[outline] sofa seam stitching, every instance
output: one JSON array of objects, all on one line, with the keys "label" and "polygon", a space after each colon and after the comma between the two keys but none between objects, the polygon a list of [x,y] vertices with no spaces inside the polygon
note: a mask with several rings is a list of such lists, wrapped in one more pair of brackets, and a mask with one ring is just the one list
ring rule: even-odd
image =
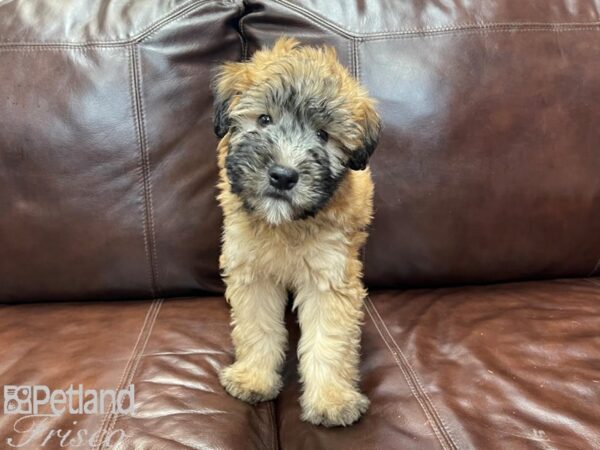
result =
[{"label": "sofa seam stitching", "polygon": [[537,27],[534,29],[577,29],[581,27],[591,27],[595,28],[600,27],[600,21],[582,22],[510,22],[488,23],[467,23],[451,26],[424,28],[411,28],[396,30],[388,30],[369,33],[363,33],[345,28],[340,24],[329,19],[316,12],[302,6],[291,3],[286,0],[272,0],[272,1],[309,19],[320,22],[320,24],[339,35],[344,35],[366,40],[370,40],[369,38],[391,37],[396,35],[421,35],[431,33],[480,29],[512,28],[525,27]]},{"label": "sofa seam stitching", "polygon": [[349,42],[350,40],[351,52],[351,72],[354,78],[356,78],[356,60],[355,51],[356,53],[355,39],[350,37]]},{"label": "sofa seam stitching", "polygon": [[53,42],[9,42],[11,41],[0,42],[0,51],[2,48],[21,47],[85,47],[120,47],[142,42],[150,36],[201,6],[212,2],[217,3],[213,0],[192,0],[176,8],[171,10],[132,36],[128,38],[103,41],[77,42],[64,42],[59,41]]},{"label": "sofa seam stitching", "polygon": [[519,28],[493,29],[479,28],[458,30],[442,31],[427,33],[407,34],[403,35],[377,36],[370,38],[361,38],[362,41],[367,42],[372,42],[388,40],[405,40],[419,38],[425,39],[446,36],[462,36],[478,34],[480,35],[496,33],[506,33],[537,32],[545,32],[558,33],[572,31],[600,31],[600,23],[593,26],[569,29],[541,28]]},{"label": "sofa seam stitching", "polygon": [[360,47],[361,41],[359,40],[355,40],[355,52],[356,66],[357,66],[356,70],[357,74],[356,78],[359,83],[361,82],[362,76],[362,70],[360,56]]},{"label": "sofa seam stitching", "polygon": [[272,430],[272,441],[271,445],[273,450],[279,450],[279,445],[278,430],[276,420],[276,415],[274,407],[274,401],[272,400],[267,402],[267,406],[270,418]]},{"label": "sofa seam stitching", "polygon": [[[371,299],[367,297],[368,306],[367,311],[381,338],[399,367],[413,395],[418,402],[426,416],[441,446],[445,449],[450,448],[455,449],[459,448],[456,444],[453,437],[449,431],[447,426],[424,389],[417,376],[383,321]],[[396,348],[396,352],[392,349],[390,344],[376,322],[380,322],[387,335]],[[378,319],[376,319],[371,310],[377,315]],[[430,406],[431,410],[426,407]]]},{"label": "sofa seam stitching", "polygon": [[354,75],[353,68],[352,70],[353,50],[353,40],[351,39],[347,39],[346,42],[346,50],[351,74]]},{"label": "sofa seam stitching", "polygon": [[[153,300],[150,305],[144,317],[144,321],[143,321],[134,346],[122,373],[116,388],[115,391],[117,391],[122,388],[129,367],[134,357],[135,353],[140,341],[143,331],[147,325],[148,319],[152,316],[151,312],[155,307],[157,300]],[[99,433],[96,441],[93,445],[91,449],[96,450],[99,448],[103,438],[104,433],[103,431],[105,428],[111,412],[106,412],[101,423],[100,427],[98,431]],[[112,403],[111,408],[112,410]]]},{"label": "sofa seam stitching", "polygon": [[146,116],[143,95],[143,82],[141,62],[139,51],[139,46],[135,44],[135,51],[137,67],[136,75],[138,98],[141,113],[140,130],[142,131],[144,148],[144,162],[146,169],[145,173],[146,179],[146,186],[145,193],[147,198],[146,215],[149,216],[150,235],[151,267],[152,271],[153,291],[155,297],[160,290],[158,279],[158,262],[155,224],[152,187],[152,174],[149,150],[150,148],[146,125]]},{"label": "sofa seam stitching", "polygon": [[190,14],[195,12],[203,6],[211,2],[213,0],[200,0],[196,3],[190,3],[189,7],[183,8],[183,7],[175,14],[159,26],[155,27],[151,30],[148,30],[145,35],[140,35],[133,43],[139,44],[144,42],[154,35],[158,33],[168,26],[186,17]]},{"label": "sofa seam stitching", "polygon": [[369,299],[372,309],[374,310],[390,339],[398,351],[407,368],[412,374],[414,379],[434,412],[434,418],[437,418],[442,425],[442,430],[446,433],[449,440],[456,449],[458,447],[448,425],[445,422],[442,416],[437,409],[434,403],[429,396],[422,384],[419,377],[398,345],[373,302]]},{"label": "sofa seam stitching", "polygon": [[245,18],[249,16],[246,12],[246,4],[245,0],[243,0],[242,6],[238,22],[239,26],[239,32],[242,44],[242,61],[244,62],[248,60],[248,41],[246,32],[245,27]]},{"label": "sofa seam stitching", "polygon": [[147,215],[145,197],[145,183],[144,166],[142,152],[142,139],[140,135],[139,124],[139,115],[137,111],[138,107],[137,103],[135,81],[135,74],[134,49],[129,46],[128,53],[128,59],[130,86],[130,92],[135,135],[138,147],[137,156],[138,161],[137,170],[139,181],[138,183],[140,206],[139,206],[142,217],[142,231],[148,278],[149,278],[149,285],[152,297],[155,295],[150,248],[149,248]]},{"label": "sofa seam stitching", "polygon": [[122,45],[106,46],[93,45],[95,46],[79,46],[57,45],[52,44],[50,45],[33,45],[9,47],[4,47],[0,46],[0,53],[6,52],[25,53],[39,51],[64,51],[83,52],[91,50],[121,50],[132,45],[132,43],[126,43]]},{"label": "sofa seam stitching", "polygon": [[130,63],[131,70],[130,75],[132,79],[132,89],[134,116],[135,125],[139,148],[139,156],[141,175],[141,205],[143,218],[142,223],[143,228],[145,249],[148,266],[151,293],[152,297],[156,297],[158,291],[157,272],[155,257],[156,257],[156,246],[154,229],[153,208],[151,194],[151,190],[150,169],[147,152],[148,148],[146,138],[145,119],[142,102],[139,75],[139,54],[137,45],[130,46],[131,64]]},{"label": "sofa seam stitching", "polygon": [[350,38],[352,45],[352,77],[358,81],[358,69],[356,61],[356,51],[357,47],[356,44],[356,40],[355,36]]},{"label": "sofa seam stitching", "polygon": [[454,27],[443,27],[408,31],[408,32],[401,31],[395,32],[374,33],[359,35],[365,40],[371,40],[400,37],[404,36],[409,37],[417,37],[425,35],[448,34],[456,34],[467,33],[471,31],[493,32],[504,31],[534,30],[543,31],[572,31],[592,29],[596,29],[600,26],[600,22],[576,23],[531,23],[507,22],[509,23],[471,24],[465,24]]},{"label": "sofa seam stitching", "polygon": [[368,305],[369,301],[369,297],[367,297],[366,310],[378,333],[383,342],[390,352],[393,358],[400,370],[408,386],[411,393],[421,408],[435,436],[443,449],[448,450],[448,448],[443,439],[438,428],[426,407],[423,404],[424,400],[419,395],[406,370],[387,341],[379,327],[375,318]]},{"label": "sofa seam stitching", "polygon": [[[133,365],[131,368],[127,377],[126,383],[131,384],[136,373],[145,350],[151,336],[154,327],[162,306],[164,299],[161,298],[154,301],[153,304],[156,305],[152,312],[150,321],[149,321],[145,330],[145,336],[142,344],[137,352],[133,361]],[[116,425],[117,421],[122,416],[118,412],[114,414],[111,413],[111,418],[103,438],[104,439],[109,435]],[[107,446],[103,446],[98,450],[108,450]]]},{"label": "sofa seam stitching", "polygon": [[[145,327],[147,322],[150,315],[150,312],[154,306],[154,302],[152,302],[146,313],[145,317],[139,332],[131,354],[125,366],[115,390],[116,391],[122,387],[128,367],[133,359],[133,355],[142,335],[142,332]],[[99,430],[98,440],[94,443],[93,448],[95,450],[97,449],[102,441],[101,439],[103,434],[103,431],[106,425],[110,412],[106,412],[101,423]]]}]

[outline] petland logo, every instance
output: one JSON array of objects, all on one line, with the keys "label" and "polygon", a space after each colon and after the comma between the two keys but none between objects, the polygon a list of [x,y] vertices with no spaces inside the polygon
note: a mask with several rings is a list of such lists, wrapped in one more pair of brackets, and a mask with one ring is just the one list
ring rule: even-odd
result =
[{"label": "petland logo", "polygon": [[71,420],[72,426],[57,428],[52,426],[54,418],[67,414],[78,415],[103,415],[110,414],[115,417],[133,415],[135,411],[135,388],[133,384],[124,389],[109,390],[84,389],[83,384],[75,387],[71,384],[67,390],[52,390],[46,385],[4,385],[4,414],[18,416],[13,425],[13,433],[4,440],[9,447],[30,449],[51,448],[113,448],[124,441],[126,437],[125,430],[116,428],[89,430],[81,426],[78,420]]},{"label": "petland logo", "polygon": [[135,411],[135,388],[133,384],[126,389],[114,390],[104,390],[86,389],[80,384],[76,389],[71,384],[67,390],[51,390],[45,385],[22,386],[4,385],[4,414],[38,415],[43,408],[45,413],[57,416],[67,413],[72,414],[103,414],[108,412],[121,415],[132,415]]}]

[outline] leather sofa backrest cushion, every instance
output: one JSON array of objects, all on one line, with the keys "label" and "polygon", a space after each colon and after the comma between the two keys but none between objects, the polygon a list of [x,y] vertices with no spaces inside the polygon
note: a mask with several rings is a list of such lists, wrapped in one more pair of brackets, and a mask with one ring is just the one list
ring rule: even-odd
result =
[{"label": "leather sofa backrest cushion", "polygon": [[[347,1],[229,0],[129,1],[94,0],[89,2],[16,0],[0,6],[0,301],[58,300],[164,296],[223,290],[217,273],[221,216],[215,200],[216,163],[209,84],[212,68],[221,61],[238,59],[286,33],[309,43],[335,45],[340,57],[379,101],[384,123],[383,139],[371,162],[376,184],[376,217],[365,253],[367,283],[373,287],[437,285],[562,276],[588,276],[600,272],[600,108],[600,25],[594,0],[556,2],[549,9],[545,1],[519,2],[504,0],[444,4],[427,1],[392,3],[383,0]],[[235,27],[244,12],[239,32]]]},{"label": "leather sofa backrest cushion", "polygon": [[376,216],[365,253],[367,282],[373,287],[416,286],[490,282],[519,279],[600,274],[600,41],[599,2],[592,0],[553,1],[551,8],[546,0],[525,1],[501,0],[439,2],[426,0],[398,2],[383,0],[340,1],[322,0],[249,0],[241,29],[248,42],[248,53],[271,43],[281,34],[290,34],[309,44],[327,43],[336,47],[340,57],[379,102],[384,124],[383,138],[371,161],[376,187]]},{"label": "leather sofa backrest cushion", "polygon": [[221,289],[218,271],[220,213],[215,200],[216,164],[216,142],[212,129],[212,99],[209,87],[212,66],[222,61],[240,58],[241,45],[239,35],[233,26],[241,12],[242,0],[141,1],[120,2],[104,0],[81,1],[21,1],[1,2],[0,13],[0,301],[93,299],[173,295]]}]

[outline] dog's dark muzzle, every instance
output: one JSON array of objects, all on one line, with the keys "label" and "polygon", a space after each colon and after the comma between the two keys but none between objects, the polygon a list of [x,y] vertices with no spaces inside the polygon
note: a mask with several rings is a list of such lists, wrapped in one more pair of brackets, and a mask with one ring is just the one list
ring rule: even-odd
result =
[{"label": "dog's dark muzzle", "polygon": [[274,164],[269,169],[268,173],[269,177],[269,181],[271,186],[280,190],[289,190],[293,188],[298,182],[299,175],[297,171],[291,168],[282,165]]}]

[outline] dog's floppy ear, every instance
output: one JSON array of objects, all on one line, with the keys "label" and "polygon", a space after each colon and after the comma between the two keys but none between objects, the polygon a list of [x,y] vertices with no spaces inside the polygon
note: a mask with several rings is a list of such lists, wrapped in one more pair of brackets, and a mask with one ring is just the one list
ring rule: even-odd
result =
[{"label": "dog's floppy ear", "polygon": [[381,129],[381,120],[373,105],[370,102],[362,108],[361,118],[359,120],[362,129],[361,136],[361,145],[351,153],[348,163],[348,167],[353,170],[363,170],[367,167],[369,159],[374,152],[379,140]]},{"label": "dog's floppy ear", "polygon": [[229,100],[225,99],[219,100],[215,98],[213,118],[213,125],[215,134],[219,138],[223,138],[227,134],[230,125],[229,120],[228,112],[229,104]]},{"label": "dog's floppy ear", "polygon": [[229,130],[230,126],[229,112],[233,98],[237,95],[246,90],[251,83],[251,68],[256,71],[261,69],[268,65],[272,60],[274,56],[281,56],[292,51],[301,45],[300,42],[292,38],[282,37],[276,41],[271,49],[266,48],[257,52],[253,55],[252,59],[246,62],[231,62],[225,63],[219,67],[212,83],[212,89],[214,97],[214,130],[216,135],[220,138],[224,137]]},{"label": "dog's floppy ear", "polygon": [[246,63],[225,63],[219,67],[212,83],[212,90],[214,98],[214,115],[213,119],[214,131],[218,138],[222,138],[226,135],[230,128],[229,110],[232,98],[242,90],[241,84],[244,80],[244,74],[246,71]]}]

